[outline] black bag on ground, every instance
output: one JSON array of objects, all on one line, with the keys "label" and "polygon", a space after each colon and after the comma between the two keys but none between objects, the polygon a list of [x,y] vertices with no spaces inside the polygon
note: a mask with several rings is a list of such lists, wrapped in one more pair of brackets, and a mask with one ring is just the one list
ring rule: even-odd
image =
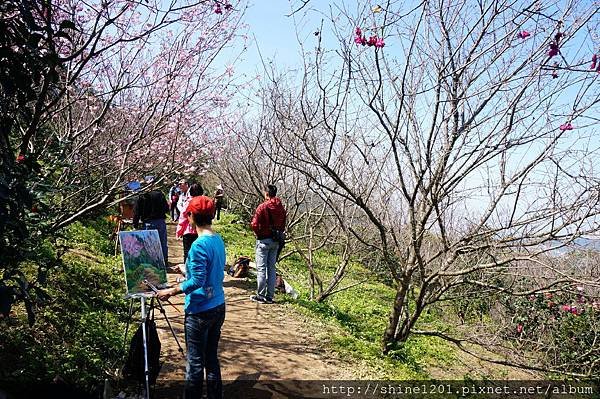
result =
[{"label": "black bag on ground", "polygon": [[154,311],[152,307],[151,315],[149,315],[144,323],[140,325],[132,338],[126,361],[123,370],[123,375],[127,380],[134,381],[145,384],[145,365],[143,339],[143,333],[142,328],[146,326],[147,353],[148,355],[149,381],[150,385],[154,385],[158,376],[161,367],[160,362],[160,356],[161,344],[154,319]]}]

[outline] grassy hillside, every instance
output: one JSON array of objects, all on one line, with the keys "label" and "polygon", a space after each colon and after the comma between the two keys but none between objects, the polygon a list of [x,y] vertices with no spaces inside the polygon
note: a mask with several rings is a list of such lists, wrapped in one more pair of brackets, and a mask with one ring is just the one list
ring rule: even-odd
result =
[{"label": "grassy hillside", "polygon": [[[28,326],[26,308],[21,304],[14,307],[9,318],[0,320],[0,385],[16,389],[28,388],[35,383],[43,384],[56,380],[64,381],[68,385],[81,388],[89,392],[98,390],[105,378],[114,378],[123,362],[123,336],[128,313],[128,303],[122,298],[125,293],[123,272],[120,257],[113,256],[114,247],[109,238],[112,228],[106,221],[77,223],[69,227],[58,244],[67,246],[67,252],[57,261],[55,247],[49,244],[40,250],[39,262],[53,266],[48,270],[47,284],[38,288],[44,291],[46,299],[35,307],[36,323],[32,326]],[[27,269],[32,275],[38,271],[36,264],[30,264]]]},{"label": "grassy hillside", "polygon": [[[394,348],[388,357],[381,357],[381,340],[386,324],[390,307],[394,296],[394,290],[377,280],[370,271],[355,262],[350,266],[342,286],[350,286],[359,282],[363,283],[338,293],[321,303],[317,303],[309,299],[309,276],[306,266],[298,255],[286,257],[277,267],[284,277],[300,294],[298,299],[279,296],[277,300],[288,304],[312,320],[311,327],[321,336],[327,349],[334,351],[339,356],[351,362],[358,362],[367,368],[361,367],[356,374],[363,377],[389,379],[420,379],[429,378],[428,368],[432,365],[445,368],[450,367],[457,359],[456,349],[450,344],[438,338],[424,337],[413,337],[402,347]],[[245,224],[235,223],[236,219],[235,215],[225,214],[215,227],[225,240],[229,264],[238,256],[245,255],[254,259],[255,237]],[[316,255],[319,269],[325,276],[333,274],[338,259],[336,255],[322,251]],[[426,313],[422,319],[422,324],[438,324],[442,323],[440,314]]]}]

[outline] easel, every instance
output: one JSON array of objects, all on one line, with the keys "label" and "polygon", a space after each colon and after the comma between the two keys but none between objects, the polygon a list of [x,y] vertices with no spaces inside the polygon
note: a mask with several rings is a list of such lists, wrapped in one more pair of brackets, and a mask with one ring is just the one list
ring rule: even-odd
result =
[{"label": "easel", "polygon": [[[162,304],[154,292],[145,292],[143,293],[130,294],[125,297],[131,300],[130,305],[129,317],[125,333],[125,344],[127,341],[127,337],[129,326],[129,322],[133,314],[134,299],[139,299],[141,307],[141,320],[143,343],[144,361],[145,399],[150,399],[149,363],[148,356],[148,341],[146,323],[149,312],[149,310],[155,308],[154,299],[158,305],[158,309],[165,319],[173,337],[177,343],[179,352],[183,355],[184,353],[183,349],[175,333]],[[146,308],[146,301],[149,297],[151,299],[148,312]]]},{"label": "easel", "polygon": [[124,201],[119,203],[119,215],[115,217],[115,221],[116,225],[114,229],[113,228],[114,246],[115,250],[114,254],[118,256],[119,250],[119,233],[125,226],[133,224],[133,204],[130,202]]}]

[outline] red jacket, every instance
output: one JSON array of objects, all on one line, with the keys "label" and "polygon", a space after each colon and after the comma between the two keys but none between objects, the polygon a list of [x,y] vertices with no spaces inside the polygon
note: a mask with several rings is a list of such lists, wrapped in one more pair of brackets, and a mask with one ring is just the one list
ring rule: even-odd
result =
[{"label": "red jacket", "polygon": [[286,212],[279,197],[274,197],[260,204],[257,208],[251,222],[251,227],[258,239],[272,238],[271,229],[285,230],[286,220]]}]

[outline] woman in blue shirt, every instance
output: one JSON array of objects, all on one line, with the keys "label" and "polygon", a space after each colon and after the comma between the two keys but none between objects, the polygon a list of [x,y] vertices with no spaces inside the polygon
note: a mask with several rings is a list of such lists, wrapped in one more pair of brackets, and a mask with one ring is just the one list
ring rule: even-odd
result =
[{"label": "woman in blue shirt", "polygon": [[207,391],[207,398],[222,398],[222,384],[218,354],[218,346],[221,330],[225,317],[225,300],[223,286],[225,259],[225,247],[222,238],[212,230],[212,220],[215,214],[215,204],[211,198],[204,196],[193,197],[188,205],[186,216],[196,229],[198,237],[191,246],[186,265],[186,280],[178,286],[158,291],[159,298],[165,300],[174,295],[185,292],[185,332],[187,351],[187,365],[184,398],[201,398],[204,376],[204,369],[206,369]]}]

